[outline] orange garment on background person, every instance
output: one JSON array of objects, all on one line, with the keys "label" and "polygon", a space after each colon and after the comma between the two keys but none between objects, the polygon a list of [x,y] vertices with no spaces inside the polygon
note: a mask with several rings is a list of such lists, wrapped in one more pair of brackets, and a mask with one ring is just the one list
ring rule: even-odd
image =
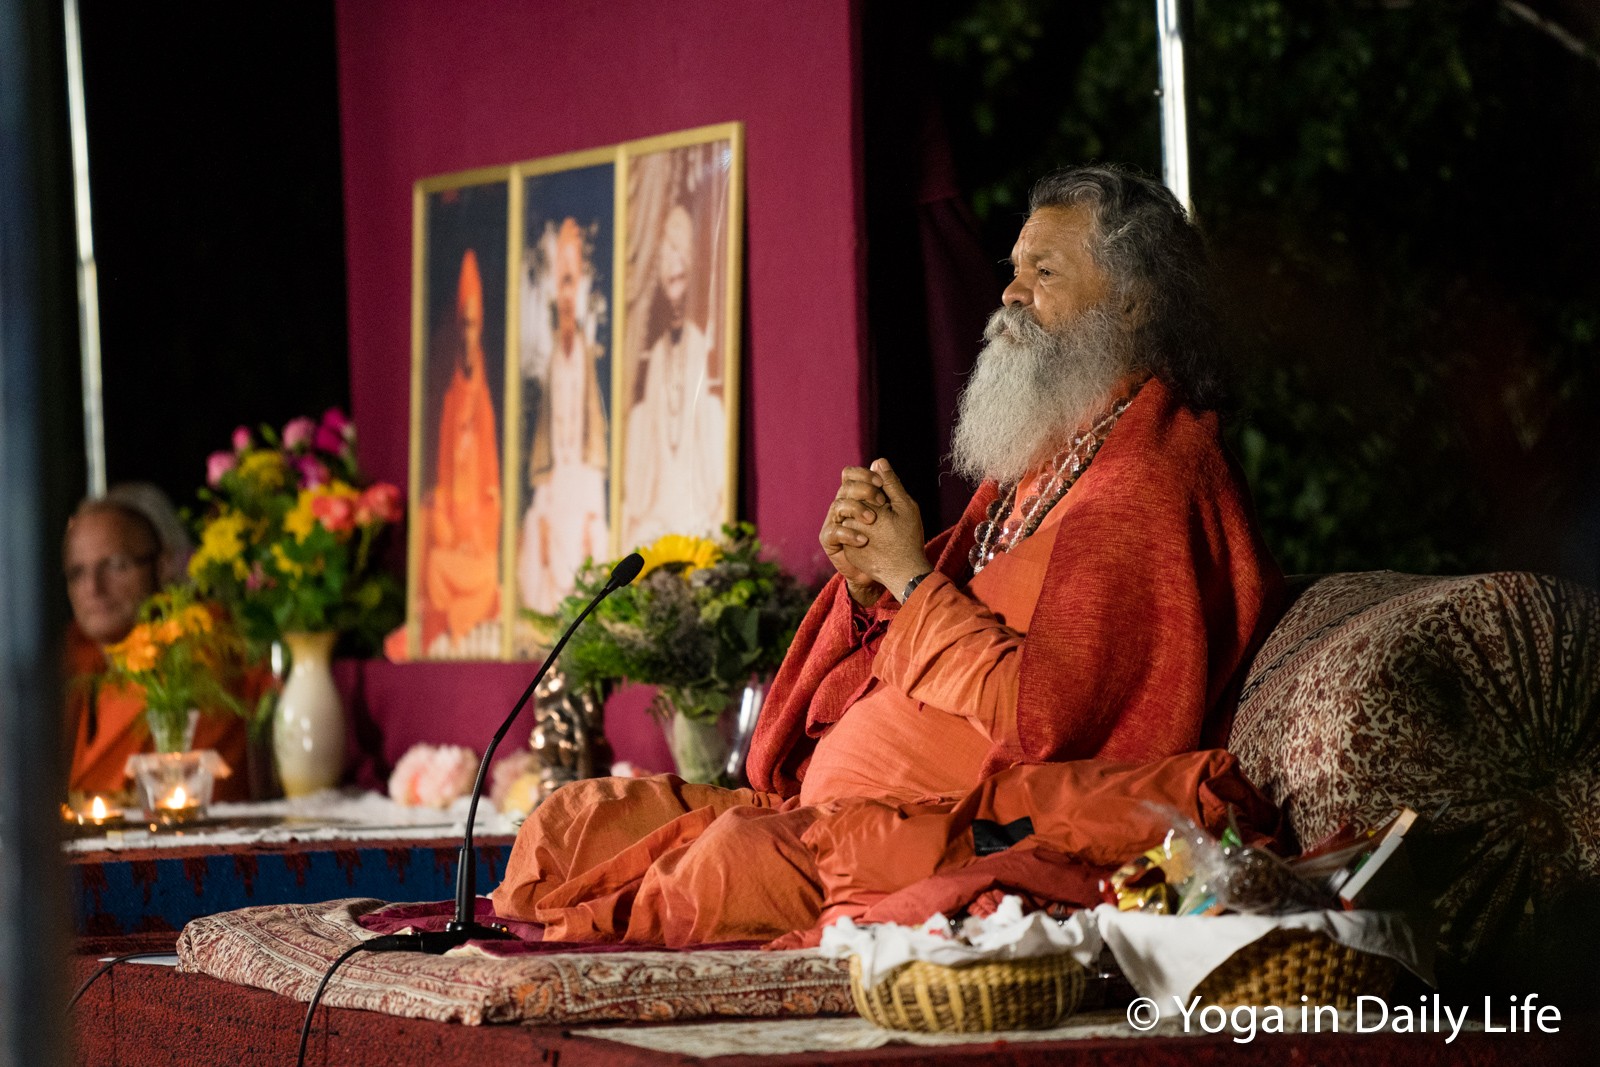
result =
[{"label": "orange garment on background person", "polygon": [[[119,792],[130,784],[125,771],[128,756],[155,750],[144,722],[145,697],[139,688],[101,683],[99,677],[108,667],[102,650],[73,623],[68,628],[65,655],[67,725],[72,747],[68,791],[107,794]],[[197,724],[193,745],[196,750],[215,749],[228,764],[233,774],[215,781],[214,799],[221,801],[249,800],[246,745],[248,727],[243,719],[233,714],[202,714]],[[263,690],[266,672],[253,672],[240,699],[250,708]]]},{"label": "orange garment on background person", "polygon": [[[501,510],[500,463],[494,406],[488,388],[480,334],[472,331],[443,398],[437,442],[437,474],[425,521],[422,638],[424,649],[444,630],[456,639],[499,614]],[[482,284],[474,251],[469,249],[463,256],[457,303],[458,324],[475,323],[480,331],[483,318]]]},{"label": "orange garment on background person", "polygon": [[[1280,609],[1283,580],[1254,527],[1243,479],[1222,450],[1217,417],[1183,408],[1161,382],[1152,379],[1127,408],[1089,468],[1050,515],[1056,531],[1041,573],[1032,537],[972,579],[966,560],[996,487],[982,486],[959,523],[929,544],[937,567],[903,608],[886,594],[871,611],[857,606],[837,576],[826,586],[799,629],[765,704],[748,763],[753,790],[688,807],[667,785],[628,785],[612,796],[590,781],[568,785],[524,823],[493,904],[502,917],[547,923],[551,939],[688,942],[774,936],[823,905],[824,891],[808,844],[820,819],[862,799],[904,798],[930,788],[959,793],[1012,766],[1094,759],[1143,764],[1223,741],[1235,686]],[[618,818],[640,834],[610,860],[580,846],[587,868],[563,858],[572,841],[560,821],[593,804],[598,818]],[[994,581],[1038,583],[1025,632],[1001,619],[976,596],[995,567]],[[953,743],[944,766],[902,781],[884,780],[881,768],[905,767],[905,755],[884,752],[897,744],[921,758],[941,758],[906,733],[921,726]],[[943,710],[917,695],[964,705]],[[1026,596],[1006,608],[1021,618]],[[838,745],[827,736],[849,722]],[[906,883],[927,875],[906,867]]]}]

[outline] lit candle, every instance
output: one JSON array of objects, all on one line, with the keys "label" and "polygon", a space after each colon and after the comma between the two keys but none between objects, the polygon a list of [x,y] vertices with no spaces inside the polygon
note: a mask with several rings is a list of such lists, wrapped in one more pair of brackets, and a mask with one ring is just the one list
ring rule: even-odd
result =
[{"label": "lit candle", "polygon": [[171,792],[158,802],[156,815],[161,822],[170,824],[187,822],[198,817],[202,811],[197,799],[187,792],[185,787],[180,784],[174,786]]},{"label": "lit candle", "polygon": [[102,796],[96,795],[92,799],[88,809],[75,812],[75,821],[81,826],[103,827],[119,824],[123,818],[123,812],[119,809],[110,806]]}]

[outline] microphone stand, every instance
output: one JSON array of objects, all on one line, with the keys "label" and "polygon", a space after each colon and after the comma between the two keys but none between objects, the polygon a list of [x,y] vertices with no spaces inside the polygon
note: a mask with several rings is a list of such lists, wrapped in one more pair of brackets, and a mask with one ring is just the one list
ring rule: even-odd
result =
[{"label": "microphone stand", "polygon": [[561,636],[508,716],[494,735],[482,758],[469,805],[463,843],[459,849],[456,882],[456,914],[443,930],[379,936],[362,943],[367,951],[418,951],[430,954],[441,954],[470,940],[502,940],[514,937],[505,926],[476,922],[475,859],[473,837],[475,817],[494,752],[571,636],[606,596],[632,582],[643,568],[644,559],[637,553],[631,553],[615,566],[606,584]]}]

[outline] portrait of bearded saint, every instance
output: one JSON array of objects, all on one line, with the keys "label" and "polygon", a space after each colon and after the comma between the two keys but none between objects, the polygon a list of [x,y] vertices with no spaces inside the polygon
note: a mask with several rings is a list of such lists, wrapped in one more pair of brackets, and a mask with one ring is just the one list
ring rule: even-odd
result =
[{"label": "portrait of bearded saint", "polygon": [[818,539],[836,571],[802,622],[766,700],[747,761],[750,788],[722,789],[667,777],[581,781],[558,792],[524,823],[493,905],[499,915],[544,923],[546,938],[680,945],[769,937],[776,948],[814,944],[834,918],[919,924],[936,911],[955,915],[1001,884],[1039,903],[1092,908],[1102,876],[1161,839],[1171,825],[1151,801],[1219,834],[1233,816],[1248,839],[1271,837],[1279,813],[1243,776],[1223,745],[1244,670],[1283,605],[1283,578],[1259,535],[1242,475],[1222,448],[1218,410],[1224,398],[1215,326],[1204,293],[1204,244],[1180,205],[1160,183],[1117,167],[1062,171],[1039,182],[1011,258],[1015,270],[959,405],[952,466],[979,486],[956,525],[925,541],[920,512],[886,459],[844,470]]}]

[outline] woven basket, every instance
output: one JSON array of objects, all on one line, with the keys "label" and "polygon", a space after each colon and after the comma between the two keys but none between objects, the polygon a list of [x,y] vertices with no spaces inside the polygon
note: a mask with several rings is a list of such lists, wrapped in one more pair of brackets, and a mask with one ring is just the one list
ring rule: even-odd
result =
[{"label": "woven basket", "polygon": [[976,1032],[1050,1027],[1072,1013],[1081,1001],[1086,981],[1083,967],[1069,955],[1061,955],[952,967],[917,960],[898,968],[870,988],[862,984],[860,958],[851,957],[852,994],[859,1013],[868,1020],[884,1028],[925,1032]]},{"label": "woven basket", "polygon": [[1294,1006],[1328,1004],[1343,1010],[1355,1008],[1358,995],[1387,996],[1394,982],[1398,966],[1392,959],[1355,950],[1317,932],[1295,929],[1277,929],[1233,954],[1193,991],[1206,1003],[1226,1006],[1238,1004]]}]

